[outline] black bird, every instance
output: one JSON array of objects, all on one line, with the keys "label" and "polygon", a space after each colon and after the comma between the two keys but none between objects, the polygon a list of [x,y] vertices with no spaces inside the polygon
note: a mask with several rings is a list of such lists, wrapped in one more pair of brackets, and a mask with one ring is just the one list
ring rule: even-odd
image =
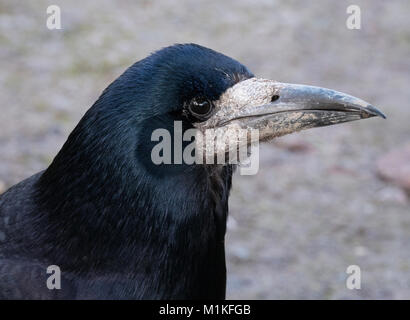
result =
[{"label": "black bird", "polygon": [[[257,78],[242,64],[222,54],[195,44],[183,44],[165,48],[134,64],[106,88],[75,128],[49,167],[12,187],[0,197],[0,299],[224,299],[226,283],[224,240],[228,210],[228,199],[235,165],[211,163],[154,164],[151,152],[158,142],[152,139],[153,132],[161,127],[174,135],[175,121],[180,121],[183,133],[192,128],[202,133],[211,128],[226,132],[230,128],[258,129],[261,141],[308,128],[328,125],[384,115],[364,101],[342,93],[323,88],[282,83]],[[52,264],[61,269],[61,289],[50,290],[47,286],[47,268]],[[215,150],[206,149],[207,153],[227,152],[217,146]],[[172,139],[172,151],[177,148]],[[183,141],[184,148],[190,142]]]}]

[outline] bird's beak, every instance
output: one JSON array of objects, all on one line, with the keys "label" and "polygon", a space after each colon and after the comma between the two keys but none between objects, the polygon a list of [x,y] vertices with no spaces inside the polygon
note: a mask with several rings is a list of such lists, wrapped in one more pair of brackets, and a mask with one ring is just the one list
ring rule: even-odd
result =
[{"label": "bird's beak", "polygon": [[265,141],[283,135],[310,128],[326,126],[378,116],[385,118],[384,114],[373,106],[365,101],[347,94],[324,88],[305,85],[282,83],[270,80],[253,78],[238,83],[226,91],[216,103],[216,112],[208,121],[203,124],[202,128],[213,128],[222,133],[240,129],[250,129],[259,131],[259,141]]}]

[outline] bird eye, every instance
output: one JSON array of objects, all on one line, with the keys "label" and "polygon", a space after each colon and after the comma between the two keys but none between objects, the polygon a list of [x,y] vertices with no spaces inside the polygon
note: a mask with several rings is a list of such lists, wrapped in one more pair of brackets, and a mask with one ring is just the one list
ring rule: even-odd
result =
[{"label": "bird eye", "polygon": [[213,107],[213,106],[212,102],[206,99],[193,99],[190,103],[188,108],[189,108],[190,113],[195,117],[200,120],[204,120],[212,113]]}]

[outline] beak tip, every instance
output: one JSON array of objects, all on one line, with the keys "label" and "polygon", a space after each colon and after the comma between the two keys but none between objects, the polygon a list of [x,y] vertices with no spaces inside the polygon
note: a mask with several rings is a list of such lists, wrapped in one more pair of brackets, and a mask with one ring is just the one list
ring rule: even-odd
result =
[{"label": "beak tip", "polygon": [[375,116],[378,116],[384,119],[386,119],[387,118],[385,114],[384,114],[379,110],[373,106],[369,104],[366,108],[366,111],[369,111],[369,113]]}]

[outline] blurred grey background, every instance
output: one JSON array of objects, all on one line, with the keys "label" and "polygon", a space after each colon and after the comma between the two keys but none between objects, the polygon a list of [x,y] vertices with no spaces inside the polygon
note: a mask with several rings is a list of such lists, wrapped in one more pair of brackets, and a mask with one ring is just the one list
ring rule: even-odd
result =
[{"label": "blurred grey background", "polygon": [[[384,166],[394,171],[397,164],[405,166],[410,162],[399,149],[410,142],[410,2],[406,0],[278,1],[270,0],[204,1],[104,1],[100,0],[66,1],[26,1],[0,0],[0,192],[24,178],[46,168],[80,118],[98,97],[104,88],[134,62],[163,47],[176,43],[194,42],[224,53],[244,63],[258,76],[286,82],[309,84],[332,88],[363,98],[387,113],[388,120],[372,119],[326,128],[315,129],[286,137],[264,146],[260,153],[260,170],[256,176],[235,176],[230,205],[230,218],[227,239],[228,278],[227,297],[233,299],[317,299],[359,299],[380,298],[397,299],[410,298],[410,202],[402,181],[380,179]],[[46,25],[46,7],[52,4],[60,5],[62,15],[62,30],[47,30]],[[352,264],[359,265],[362,272],[362,290],[348,290],[345,284],[347,267]],[[346,8],[351,4],[360,5],[362,15],[362,30],[346,29]],[[408,170],[398,168],[401,178]]]}]

